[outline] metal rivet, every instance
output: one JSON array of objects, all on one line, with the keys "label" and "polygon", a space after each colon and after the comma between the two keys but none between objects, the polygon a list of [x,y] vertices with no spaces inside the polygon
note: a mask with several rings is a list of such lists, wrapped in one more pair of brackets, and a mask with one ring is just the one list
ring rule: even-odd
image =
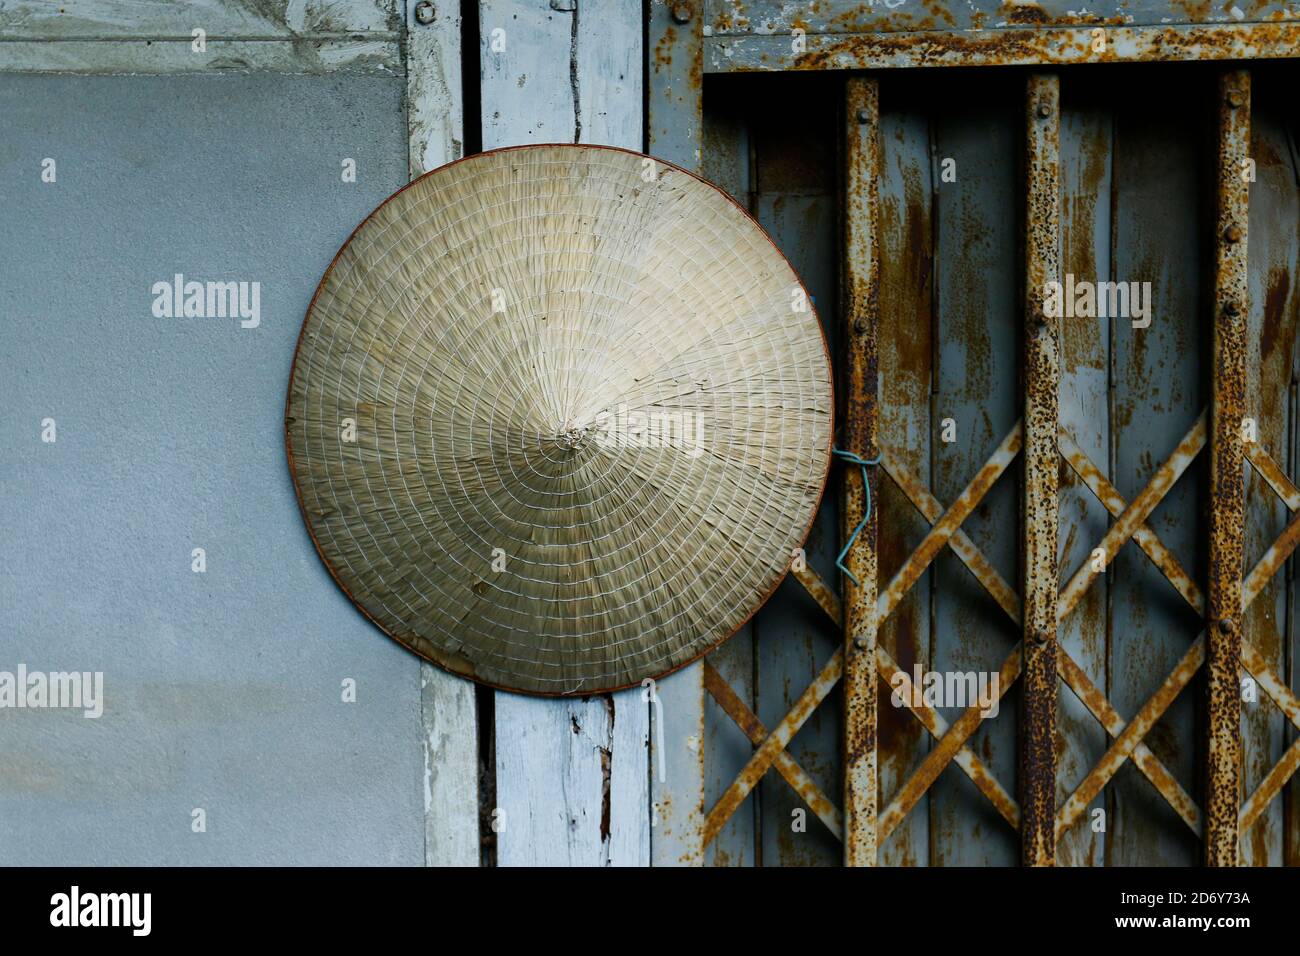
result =
[{"label": "metal rivet", "polygon": [[866,124],[870,122],[871,116],[870,112],[864,108],[857,111],[856,117],[859,124]]},{"label": "metal rivet", "polygon": [[1048,325],[1048,320],[1045,312],[1038,311],[1033,314],[1033,321],[1035,325],[1040,328],[1044,328]]},{"label": "metal rivet", "polygon": [[864,635],[859,635],[854,638],[854,643],[855,647],[861,650],[867,649],[869,645],[868,638]]},{"label": "metal rivet", "polygon": [[1241,108],[1245,103],[1245,95],[1240,90],[1231,90],[1227,95],[1227,104],[1234,108]]},{"label": "metal rivet", "polygon": [[1227,618],[1219,620],[1218,624],[1219,630],[1225,634],[1231,634],[1235,629],[1235,623],[1232,619]]},{"label": "metal rivet", "polygon": [[1050,103],[1046,101],[1041,101],[1037,107],[1037,115],[1041,118],[1049,118],[1052,114],[1052,108]]},{"label": "metal rivet", "polygon": [[422,25],[427,25],[432,23],[435,19],[436,13],[434,5],[430,0],[421,0],[421,2],[417,3],[414,10],[415,20]]},{"label": "metal rivet", "polygon": [[1243,233],[1240,227],[1234,224],[1227,227],[1224,233],[1224,237],[1228,242],[1233,243],[1239,242],[1243,237]]},{"label": "metal rivet", "polygon": [[1046,645],[1051,639],[1051,633],[1045,629],[1037,629],[1032,634],[1032,638],[1035,643],[1039,645]]},{"label": "metal rivet", "polygon": [[677,4],[672,7],[671,15],[674,21],[679,24],[686,24],[692,19],[692,9],[686,4]]},{"label": "metal rivet", "polygon": [[857,318],[853,324],[854,331],[859,334],[865,334],[868,327],[867,322],[862,318]]},{"label": "metal rivet", "polygon": [[1234,300],[1225,303],[1223,307],[1224,313],[1229,316],[1237,316],[1240,312],[1240,305]]}]

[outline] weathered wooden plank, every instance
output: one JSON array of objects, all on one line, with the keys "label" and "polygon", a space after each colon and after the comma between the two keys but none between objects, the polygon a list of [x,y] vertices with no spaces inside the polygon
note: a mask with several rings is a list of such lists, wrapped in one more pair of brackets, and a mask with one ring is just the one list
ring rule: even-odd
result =
[{"label": "weathered wooden plank", "polygon": [[[497,834],[498,864],[647,865],[650,860],[650,799],[647,767],[650,709],[639,687],[616,694],[584,699],[547,700],[497,692],[495,703],[497,804],[506,814],[507,826]],[[594,142],[637,149],[643,140],[639,78],[585,74],[585,68],[608,70],[627,59],[640,63],[642,26],[639,5],[624,4],[606,11],[584,32],[581,13],[523,0],[491,0],[480,5],[481,85],[484,149],[536,142]],[[590,113],[591,123],[581,124],[584,86],[596,97],[615,91],[617,101]],[[582,48],[588,44],[607,44],[619,49],[618,57],[589,56]]]},{"label": "weathered wooden plank", "polygon": [[[431,866],[476,866],[480,863],[478,721],[474,684],[428,663],[421,663],[422,740],[424,753],[425,863]],[[463,102],[460,63],[460,18],[458,8],[445,0],[432,24],[416,21],[414,0],[406,4],[406,100],[408,143],[408,168],[410,179],[461,157],[463,139]]]},{"label": "weathered wooden plank", "polygon": [[73,40],[54,42],[26,41],[0,42],[0,72],[158,75],[184,73],[218,73],[267,72],[316,74],[337,72],[399,74],[403,66],[398,38],[362,34],[359,39],[348,36],[309,41],[208,39],[203,51],[194,51],[190,40],[164,41],[124,38],[110,42]]},{"label": "weathered wooden plank", "polygon": [[[652,779],[652,860],[654,865],[702,865],[704,858],[702,838],[704,819],[704,700],[703,665],[695,663],[659,682],[658,691],[662,704],[663,725],[652,740],[652,758],[657,766],[656,747],[663,743],[667,780]],[[693,171],[699,168],[702,146],[702,36],[700,30],[699,0],[686,0],[669,5],[661,0],[652,0],[647,9],[646,56],[649,64],[646,126],[649,152]]]},{"label": "weathered wooden plank", "polygon": [[1024,439],[1022,605],[1024,667],[1020,773],[1022,860],[1028,866],[1050,866],[1055,864],[1057,661],[1057,538],[1059,522],[1058,482],[1059,318],[1046,310],[1047,285],[1060,282],[1060,127],[1059,78],[1054,74],[1033,74],[1027,80],[1025,96],[1026,158],[1025,210]]},{"label": "weathered wooden plank", "polygon": [[437,15],[431,23],[419,23],[415,16],[416,0],[406,0],[407,34],[406,54],[407,94],[406,106],[410,148],[408,163],[412,178],[464,156],[464,128],[461,62],[461,18],[458,5],[450,0],[442,0],[436,5]]},{"label": "weathered wooden plank", "polygon": [[[879,488],[877,467],[861,468],[848,464],[842,481],[841,540],[850,550],[844,563],[849,572],[842,579],[844,674],[844,862],[846,866],[875,866],[878,862],[878,809],[879,803],[877,735],[878,689],[877,541],[878,515],[865,504],[873,487]],[[844,100],[843,134],[845,145],[844,176],[844,321],[840,331],[846,357],[844,450],[862,460],[878,460],[878,352],[881,252],[879,248],[881,144],[880,137],[879,82],[872,78],[854,77],[847,82]]]},{"label": "weathered wooden plank", "polygon": [[[1201,228],[1197,208],[1204,189],[1199,179],[1197,150],[1203,115],[1187,105],[1186,90],[1155,73],[1139,101],[1115,97],[1113,276],[1119,282],[1151,282],[1150,327],[1134,329],[1131,316],[1113,320],[1111,438],[1115,486],[1126,501],[1134,500],[1200,413],[1207,399],[1201,388]],[[1123,720],[1131,720],[1175,667],[1201,628],[1197,615],[1136,545],[1123,546],[1106,570],[1111,602],[1109,698]],[[1150,783],[1128,764],[1111,781],[1107,849],[1108,865],[1192,865],[1200,854],[1195,838]],[[1205,460],[1200,458],[1148,519],[1149,527],[1186,567],[1194,567],[1198,546],[1198,479]],[[1189,690],[1177,698],[1144,741],[1189,793],[1195,793],[1195,693]],[[1154,101],[1164,105],[1154,114],[1147,105]]]},{"label": "weathered wooden plank", "polygon": [[[1088,87],[1064,82],[1061,125],[1062,273],[1095,281],[1110,278],[1111,115],[1105,105],[1095,101]],[[1061,328],[1060,414],[1062,427],[1109,480],[1109,369],[1110,319],[1093,318],[1064,321]],[[1062,585],[1091,555],[1109,527],[1109,512],[1072,469],[1061,469],[1059,565]],[[1093,685],[1106,694],[1107,598],[1108,576],[1099,574],[1072,613],[1058,623],[1059,647],[1081,668]],[[1103,727],[1074,694],[1066,691],[1059,696],[1058,803],[1064,801],[1106,752],[1107,738]],[[1090,806],[1084,822],[1062,834],[1057,847],[1057,865],[1103,865],[1106,831],[1096,829],[1093,811],[1104,808],[1104,795]]]},{"label": "weathered wooden plank", "polygon": [[[61,0],[57,4],[38,0],[10,0],[0,12],[0,41],[19,39],[49,41],[118,39],[123,38],[190,38],[194,29],[203,29],[208,36],[229,39],[285,39],[375,33],[396,36],[402,23],[401,0],[314,0],[310,2],[252,3],[218,0],[178,3],[173,0]],[[448,0],[438,0],[439,9],[455,5]]]},{"label": "weathered wooden plank", "polygon": [[[879,347],[880,376],[879,443],[927,488],[932,486],[931,461],[939,423],[931,420],[934,346],[934,243],[933,203],[935,190],[944,187],[931,155],[931,130],[925,93],[885,76],[881,80],[881,267]],[[891,800],[931,747],[931,739],[921,723],[883,687],[878,714],[879,781],[883,801]],[[880,626],[879,643],[910,678],[916,665],[928,671],[931,658],[931,570],[926,571]],[[887,581],[901,566],[931,526],[892,479],[881,480],[876,504],[879,514],[878,550],[881,574]],[[881,865],[925,865],[929,864],[930,797],[927,793],[880,847]]]},{"label": "weathered wooden plank", "polygon": [[[1292,415],[1293,377],[1300,334],[1300,250],[1296,225],[1300,220],[1300,183],[1284,117],[1285,88],[1280,77],[1267,72],[1257,77],[1252,90],[1251,158],[1255,161],[1255,182],[1251,185],[1249,220],[1250,245],[1247,383],[1247,415],[1255,420],[1257,443],[1292,476],[1296,472],[1289,454],[1296,437]],[[1296,736],[1262,692],[1255,701],[1243,700],[1243,792],[1252,794]],[[1288,669],[1288,569],[1273,578],[1245,613],[1243,636],[1283,675],[1297,673]],[[1247,469],[1246,560],[1260,556],[1284,529],[1291,514],[1252,467]],[[1283,799],[1272,802],[1252,827],[1242,834],[1242,863],[1251,866],[1297,864],[1297,859],[1287,857],[1288,830]]]},{"label": "weathered wooden plank", "polygon": [[[1023,188],[1015,177],[1022,145],[1019,135],[1023,84],[991,78],[956,90],[946,84],[942,106],[935,116],[936,160],[955,160],[956,182],[940,184],[936,193],[938,352],[933,418],[954,420],[955,441],[934,443],[934,494],[946,506],[952,502],[1012,428],[1020,415],[1018,315],[1017,198]],[[945,551],[934,563],[934,642],[931,667],[938,672],[994,673],[1019,638],[1018,628],[951,552]],[[932,865],[1012,865],[1020,859],[1019,838],[961,771],[950,769],[935,782],[931,800]],[[1018,537],[1007,530],[1016,527],[1019,505],[1014,470],[992,488],[963,528],[1006,581],[1018,581]],[[1017,776],[1018,687],[1003,698],[997,716],[983,721],[970,742],[1005,788],[1014,793]],[[940,712],[952,724],[962,709],[946,706]]]}]

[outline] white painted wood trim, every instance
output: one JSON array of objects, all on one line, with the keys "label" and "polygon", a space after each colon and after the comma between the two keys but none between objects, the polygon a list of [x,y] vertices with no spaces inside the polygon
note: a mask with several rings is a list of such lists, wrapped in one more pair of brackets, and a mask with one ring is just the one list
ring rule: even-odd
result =
[{"label": "white painted wood trim", "polygon": [[[425,861],[428,866],[476,866],[480,865],[477,707],[474,685],[435,666],[421,662],[422,743],[424,755]],[[463,95],[460,64],[461,22],[458,0],[435,0],[436,19],[427,25],[415,22],[415,0],[406,0],[405,9],[407,36],[406,52],[408,160],[411,179],[463,156]]]},{"label": "white painted wood trim", "polygon": [[[584,699],[549,700],[504,693],[496,694],[496,800],[506,823],[497,835],[497,865],[649,865],[650,859],[649,709],[639,687],[616,694]],[[480,7],[483,149],[529,143],[582,142],[642,149],[642,5],[639,0],[576,0],[576,12],[552,9],[548,0],[483,0]]]}]

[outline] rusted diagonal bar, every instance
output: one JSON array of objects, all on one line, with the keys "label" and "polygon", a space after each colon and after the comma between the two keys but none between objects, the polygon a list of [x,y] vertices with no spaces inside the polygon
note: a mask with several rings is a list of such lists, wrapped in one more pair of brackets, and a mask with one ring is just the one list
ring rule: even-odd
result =
[{"label": "rusted diagonal bar", "polygon": [[1197,639],[1158,690],[1144,705],[1118,736],[1102,758],[1079,784],[1063,806],[1056,822],[1056,830],[1058,837],[1073,824],[1128,758],[1138,743],[1142,740],[1190,681],[1205,660],[1206,650],[1204,641]]},{"label": "rusted diagonal bar", "polygon": [[1270,663],[1249,642],[1243,642],[1241,653],[1242,664],[1279,708],[1287,719],[1300,730],[1300,701],[1273,669]]},{"label": "rusted diagonal bar", "polygon": [[1241,808],[1239,819],[1239,836],[1244,837],[1271,801],[1300,766],[1300,737],[1290,745],[1279,761],[1269,772],[1259,786]]},{"label": "rusted diagonal bar", "polygon": [[1280,536],[1273,543],[1250,572],[1241,587],[1243,610],[1250,605],[1267,584],[1283,567],[1288,558],[1300,543],[1300,515],[1295,515]]},{"label": "rusted diagonal bar", "polygon": [[[1015,800],[1001,785],[986,766],[968,746],[961,746],[953,760],[990,801],[1004,819],[1015,829],[1020,827],[1020,810]],[[909,675],[901,669],[882,647],[877,646],[876,653],[881,679],[892,687],[896,684],[903,703],[936,739],[941,739],[950,728],[943,716],[922,701],[914,703],[913,683]]]},{"label": "rusted diagonal bar", "polygon": [[[1157,470],[1143,490],[1127,507],[1111,527],[1098,545],[1104,552],[1105,564],[1109,565],[1121,546],[1131,538],[1189,466],[1206,442],[1207,420],[1203,412],[1169,457]],[[1058,618],[1063,619],[1074,609],[1099,572],[1093,570],[1093,562],[1087,561],[1077,570],[1060,595],[1057,608]]]},{"label": "rusted diagonal bar", "polygon": [[1235,866],[1238,860],[1240,729],[1241,705],[1238,677],[1241,643],[1241,594],[1244,535],[1244,450],[1241,429],[1245,408],[1246,374],[1247,255],[1246,250],[1249,186],[1240,173],[1249,154],[1250,126],[1250,73],[1244,69],[1224,72],[1218,83],[1217,184],[1213,334],[1209,543],[1207,663],[1206,817],[1205,864],[1212,866]]},{"label": "rusted diagonal bar", "polygon": [[[995,779],[987,768],[968,747],[962,747],[954,760],[994,805],[1001,815],[1014,827],[1019,828],[1019,807]],[[807,568],[793,573],[837,625],[841,622],[839,601],[815,572]],[[941,715],[924,703],[914,706],[909,696],[904,704],[930,732],[934,737],[938,738],[948,731],[948,725]],[[878,671],[884,683],[891,683],[895,674],[900,674],[909,688],[911,683],[905,672],[901,671],[885,649],[878,644],[876,650]]]},{"label": "rusted diagonal bar", "polygon": [[1300,489],[1289,479],[1276,462],[1257,442],[1245,443],[1245,456],[1255,470],[1270,486],[1283,501],[1288,509],[1293,512],[1300,511]]},{"label": "rusted diagonal bar", "polygon": [[[1143,523],[1134,532],[1133,539],[1171,584],[1198,613],[1203,613],[1204,596],[1195,582],[1147,524]],[[1062,429],[1058,437],[1062,455],[1070,466],[1113,517],[1121,517],[1127,503],[1096,466],[1066,432]]]},{"label": "rusted diagonal bar", "polygon": [[[951,535],[948,543],[953,551],[972,574],[1018,626],[1021,618],[1020,600],[1018,596],[974,544],[966,533],[959,528]],[[942,505],[916,477],[886,449],[881,449],[881,466],[917,509],[932,525],[939,521],[944,512]]]},{"label": "rusted diagonal bar", "polygon": [[837,649],[818,675],[798,699],[792,709],[772,731],[758,748],[737,777],[719,799],[704,821],[703,845],[710,843],[771,766],[777,757],[785,748],[842,676],[843,647]]},{"label": "rusted diagonal bar", "polygon": [[[879,818],[880,841],[884,842],[915,805],[976,730],[983,719],[979,705],[967,708],[940,739],[912,775],[903,785]],[[999,676],[999,696],[1004,696],[1021,674],[1022,650],[1018,643],[1001,665]]]},{"label": "rusted diagonal bar", "polygon": [[[874,508],[861,528],[865,510],[863,480],[876,484],[875,468],[849,467],[844,472],[841,533],[846,544],[857,534],[845,563],[851,574],[844,577],[843,651],[844,655],[844,861],[846,866],[875,866],[877,859],[878,768],[877,755],[877,682],[875,651],[877,643],[877,515]],[[856,76],[847,80],[845,102],[844,288],[847,297],[844,330],[847,390],[844,438],[846,450],[864,460],[876,459],[879,285],[880,281],[879,224],[879,92],[877,80]]]},{"label": "rusted diagonal bar", "polygon": [[878,612],[881,620],[888,617],[934,559],[1014,459],[1021,447],[1022,435],[1022,422],[1017,422],[988,460],[945,513],[932,527],[920,544],[896,574],[880,597]]},{"label": "rusted diagonal bar", "polygon": [[1030,75],[1026,91],[1026,210],[1024,457],[1023,508],[1024,527],[1022,573],[1024,680],[1020,735],[1020,765],[1022,861],[1026,866],[1051,866],[1055,863],[1057,659],[1057,545],[1059,518],[1058,487],[1059,376],[1058,320],[1044,310],[1048,286],[1060,281],[1060,133],[1059,78],[1053,74]]},{"label": "rusted diagonal bar", "polygon": [[792,570],[792,574],[837,626],[842,623],[842,613],[840,600],[820,576],[805,564],[802,568]]},{"label": "rusted diagonal bar", "polygon": [[[1134,763],[1175,811],[1199,838],[1203,830],[1200,810],[1191,797],[1145,743],[1138,741],[1133,750]],[[1061,677],[1085,706],[1101,723],[1111,737],[1118,738],[1124,731],[1126,724],[1106,698],[1071,657],[1062,649],[1059,660]],[[1197,640],[1204,646],[1204,636]]]},{"label": "rusted diagonal bar", "polygon": [[[843,839],[843,821],[839,809],[833,805],[807,773],[789,753],[783,750],[774,758],[774,767],[837,838]],[[768,735],[767,729],[706,658],[704,665],[704,686],[718,704],[755,746],[761,745]]]}]

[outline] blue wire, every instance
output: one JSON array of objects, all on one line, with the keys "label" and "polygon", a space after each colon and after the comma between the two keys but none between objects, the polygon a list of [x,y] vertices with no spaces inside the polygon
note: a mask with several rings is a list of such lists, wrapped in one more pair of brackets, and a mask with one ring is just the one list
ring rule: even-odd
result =
[{"label": "blue wire", "polygon": [[861,466],[865,500],[864,516],[852,533],[843,549],[836,558],[836,567],[852,580],[855,585],[861,584],[843,563],[844,558],[848,555],[860,533],[869,521],[872,511],[872,503],[870,485],[866,466],[874,466],[880,463],[880,455],[873,459],[864,459],[854,453],[834,447],[832,455],[843,460]]}]

